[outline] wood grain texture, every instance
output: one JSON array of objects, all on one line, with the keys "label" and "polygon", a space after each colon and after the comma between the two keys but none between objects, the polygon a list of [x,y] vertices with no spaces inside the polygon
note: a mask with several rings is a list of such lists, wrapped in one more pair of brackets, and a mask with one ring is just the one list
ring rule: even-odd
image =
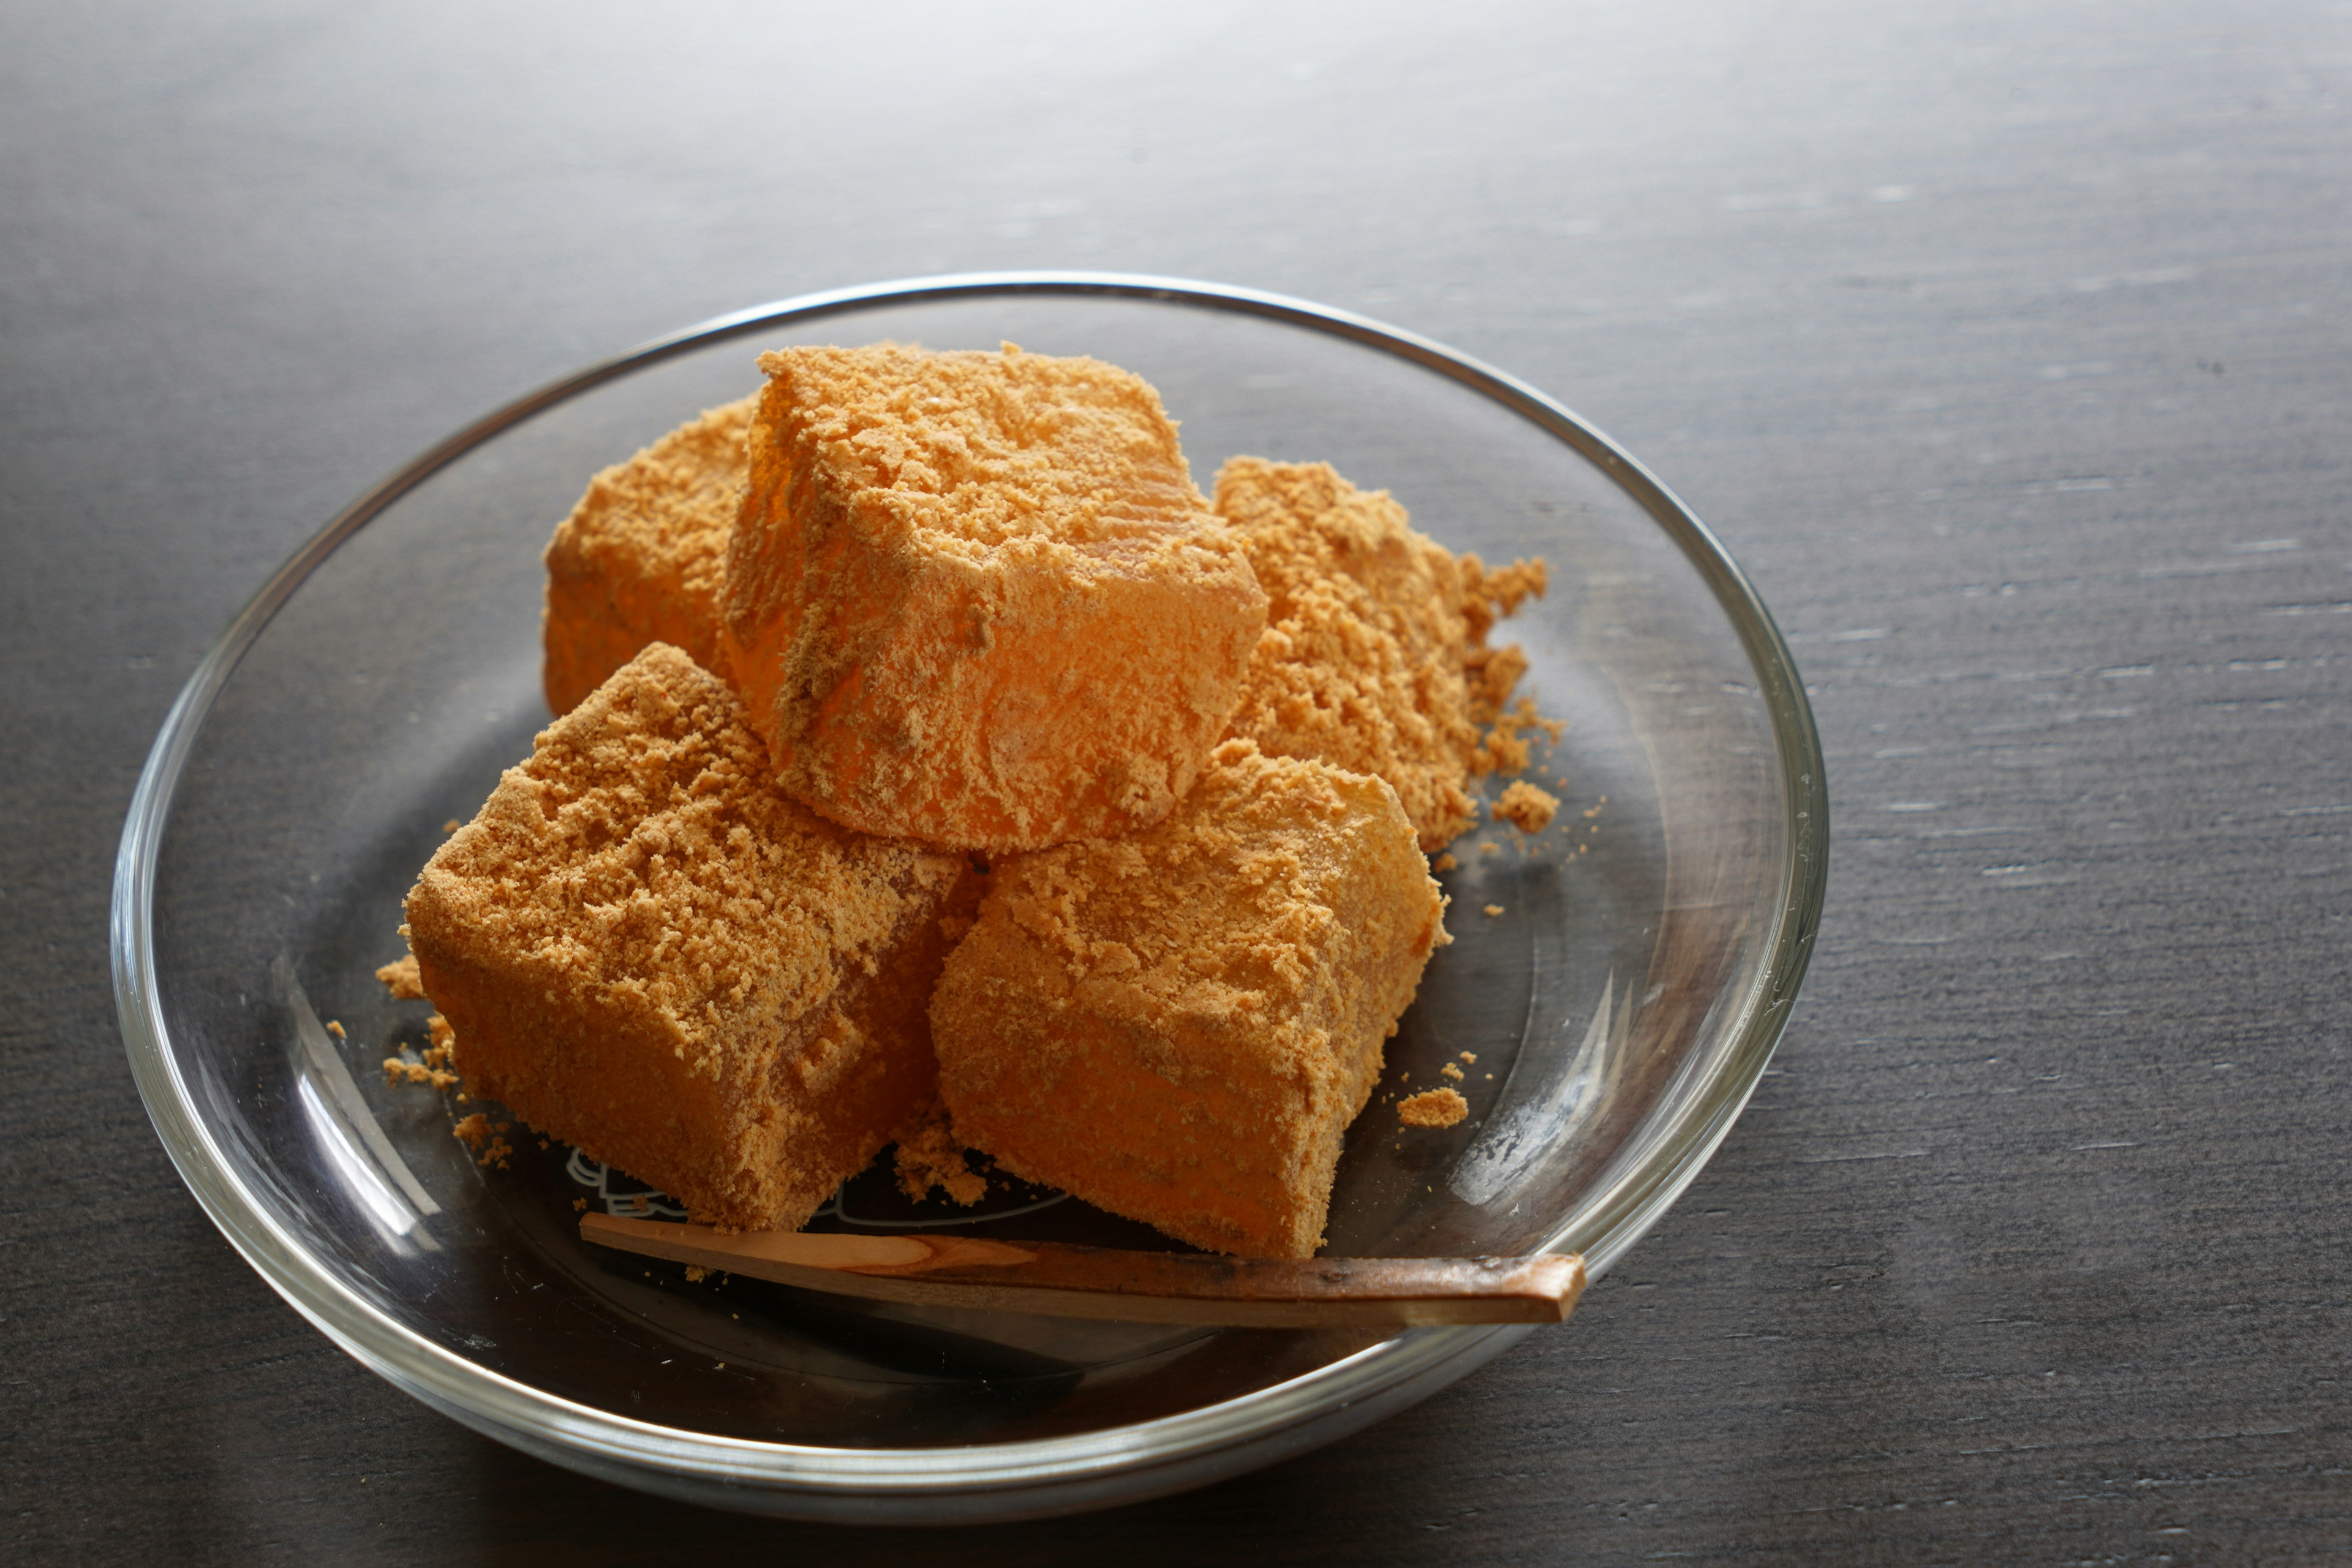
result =
[{"label": "wood grain texture", "polygon": [[1566,1320],[1586,1280],[1579,1258],[1243,1259],[1207,1254],[1155,1253],[1035,1242],[1011,1244],[971,1236],[719,1232],[704,1227],[591,1214],[579,1221],[582,1238],[599,1246],[837,1295],[929,1306],[949,1306],[1106,1321],[1256,1327],[1402,1327],[1486,1323],[1559,1323]]},{"label": "wood grain texture", "polygon": [[121,4],[0,14],[0,815],[1,1316],[0,1553],[14,1561],[625,1563],[693,1553],[887,1564],[932,1561],[943,1538],[731,1520],[614,1491],[487,1444],[364,1373],[276,1300],[203,1220],[155,1143],[122,1063],[105,967],[106,880],[131,778],[173,694],[232,611],[321,520],[411,452],[519,390],[658,330],[797,289],[956,268],[1083,265],[1223,278],[1350,306],[1449,341],[1558,394],[1640,455],[1726,537],[1796,643],[1827,744],[1837,839],[1819,955],[1764,1089],[1676,1210],[1549,1333],[1394,1421],[1253,1478],[1113,1513],[955,1535],[964,1562],[2327,1562],[2351,1542],[2352,1184],[2352,931],[2351,443],[2352,17],[2322,2],[1738,5],[1297,7],[906,9],[333,7],[296,0]]}]

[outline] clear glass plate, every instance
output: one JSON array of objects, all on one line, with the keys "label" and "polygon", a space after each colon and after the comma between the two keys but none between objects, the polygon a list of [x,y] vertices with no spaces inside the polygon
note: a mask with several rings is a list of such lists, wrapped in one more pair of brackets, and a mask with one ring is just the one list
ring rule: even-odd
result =
[{"label": "clear glass plate", "polygon": [[[1566,802],[1558,824],[1530,841],[1500,826],[1455,846],[1452,931],[1389,1053],[1386,1080],[1349,1136],[1328,1230],[1335,1255],[1581,1254],[1598,1274],[1651,1226],[1721,1141],[1765,1066],[1805,966],[1822,900],[1827,822],[1821,752],[1798,674],[1763,605],[1706,529],[1630,457],[1541,394],[1431,342],[1334,310],[1217,285],[1071,273],[934,279],[807,297],[704,324],[579,373],[452,436],[337,517],[263,588],[193,677],[160,732],[131,806],[117,865],[110,944],[125,1046],[156,1131],[199,1202],[261,1275],[335,1342],[416,1398],[519,1449],[627,1485],[720,1506],[803,1517],[930,1521],[1017,1517],[1118,1502],[1206,1482],[1334,1438],[1416,1401],[1495,1356],[1528,1331],[1202,1331],[854,1303],[743,1281],[717,1282],[583,1245],[573,1226],[581,1202],[635,1213],[653,1202],[620,1177],[520,1133],[513,1169],[482,1171],[452,1137],[445,1096],[384,1085],[377,1063],[422,1036],[423,1005],[388,1002],[371,973],[400,953],[401,900],[450,817],[467,818],[547,717],[539,694],[540,549],[592,474],[701,409],[755,389],[757,353],[786,342],[897,341],[1097,355],[1159,386],[1202,483],[1230,454],[1329,461],[1361,487],[1390,489],[1428,534],[1493,563],[1544,555],[1553,586],[1500,630],[1532,659],[1524,689],[1570,730],[1537,774]],[[1148,1232],[1046,1194],[999,1187],[982,1216],[910,1210],[873,1175],[847,1188],[826,1225],[961,1222],[1011,1235],[1148,1242]],[[1401,1136],[1392,1102],[1466,1051],[1467,1122]]]}]

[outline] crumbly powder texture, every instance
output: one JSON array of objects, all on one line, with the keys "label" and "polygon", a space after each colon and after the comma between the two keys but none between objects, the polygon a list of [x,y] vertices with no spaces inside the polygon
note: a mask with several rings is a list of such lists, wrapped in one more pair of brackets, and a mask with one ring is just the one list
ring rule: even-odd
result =
[{"label": "crumbly powder texture", "polygon": [[1283,464],[1244,456],[1228,461],[1217,477],[1215,508],[1240,531],[1269,604],[1267,626],[1255,648],[1231,731],[1271,753],[1311,759],[1384,778],[1396,791],[1425,850],[1436,851],[1475,821],[1469,781],[1495,766],[1478,726],[1493,721],[1527,663],[1516,647],[1489,649],[1484,641],[1495,620],[1544,588],[1544,563],[1526,561],[1490,574],[1475,555],[1456,556],[1412,528],[1406,511],[1385,491],[1361,492],[1326,464]]},{"label": "crumbly powder texture", "polygon": [[934,1099],[898,1134],[894,1157],[895,1173],[901,1191],[911,1200],[920,1203],[935,1189],[961,1206],[971,1206],[987,1194],[987,1179],[970,1169],[963,1145],[956,1137],[944,1104]]},{"label": "crumbly powder texture", "polygon": [[1541,832],[1555,818],[1560,803],[1558,797],[1524,780],[1516,780],[1507,785],[1491,809],[1496,819],[1509,822],[1523,832],[1530,835]]},{"label": "crumbly powder texture", "polygon": [[382,1064],[387,1088],[404,1084],[443,1089],[453,1088],[460,1081],[457,1073],[426,1062],[411,1061],[401,1056],[384,1058]]},{"label": "crumbly powder texture", "polygon": [[460,1120],[452,1128],[453,1135],[472,1152],[478,1163],[484,1168],[508,1169],[514,1150],[503,1134],[512,1127],[509,1122],[493,1122],[486,1113],[474,1112]]},{"label": "crumbly powder texture", "polygon": [[1313,763],[1265,755],[1248,741],[1222,745],[1200,784],[1169,820],[1132,837],[1070,845],[1000,864],[975,928],[951,957],[931,1005],[943,1090],[959,1135],[1010,1170],[1206,1247],[1254,1256],[1307,1257],[1319,1243],[1343,1131],[1370,1094],[1390,1035],[1444,933],[1441,899],[1391,788],[1380,780]]},{"label": "crumbly powder texture", "polygon": [[1452,1087],[1441,1087],[1412,1095],[1398,1103],[1400,1121],[1409,1127],[1442,1129],[1456,1125],[1467,1117],[1469,1109],[1467,1100]]},{"label": "crumbly powder texture", "polygon": [[733,676],[788,791],[828,816],[862,830],[968,848],[1013,850],[1134,831],[1162,819],[1190,787],[1231,715],[1266,605],[1241,542],[1198,494],[1158,394],[1133,374],[1099,362],[1003,352],[937,353],[890,344],[856,349],[798,348],[761,357],[769,382],[750,437],[750,484],[729,545],[724,626]]},{"label": "crumbly powder texture", "polygon": [[548,544],[543,683],[551,712],[567,712],[648,643],[663,640],[680,647],[707,669],[725,674],[719,605],[727,545],[748,472],[745,436],[758,400],[756,394],[710,410],[595,477]]},{"label": "crumbly powder texture", "polygon": [[697,1218],[748,1227],[794,1228],[931,1094],[935,1079],[921,1005],[947,947],[939,924],[972,879],[963,858],[846,834],[772,788],[762,747],[727,687],[671,646],[655,644],[538,739],[531,759],[507,773],[479,815],[436,852],[408,899],[408,931],[425,991],[463,1039],[468,1089],[504,1101],[539,1128],[682,1198]]},{"label": "crumbly powder texture", "polygon": [[390,996],[395,999],[421,999],[425,994],[414,954],[406,954],[399,959],[376,970],[375,978],[387,988]]}]

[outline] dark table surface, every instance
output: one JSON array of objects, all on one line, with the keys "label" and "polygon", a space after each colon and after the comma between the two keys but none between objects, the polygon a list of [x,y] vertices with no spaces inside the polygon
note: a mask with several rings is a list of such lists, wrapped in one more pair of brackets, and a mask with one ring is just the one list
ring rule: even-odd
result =
[{"label": "dark table surface", "polygon": [[[2352,979],[2352,12],[2316,1],[1502,6],[872,7],[374,5],[130,1],[0,13],[0,1053],[3,1554],[12,1560],[625,1562],[706,1552],[804,1562],[1277,1561],[2286,1562],[2352,1556],[2348,986]],[[312,1332],[232,1254],[183,1189],[149,1129],[121,1051],[103,944],[110,860],[131,785],[169,700],[244,596],[337,507],[418,447],[516,392],[661,329],[806,289],[942,270],[1032,265],[1217,278],[1337,302],[1446,340],[1553,391],[1651,462],[1748,565],[1802,659],[1828,750],[1837,840],[1819,954],[1765,1086],[1707,1172],[1579,1313],[1410,1413],[1312,1455],[1201,1492],[1100,1514],[944,1535],[760,1522],[644,1500],[516,1456],[405,1400]]]}]

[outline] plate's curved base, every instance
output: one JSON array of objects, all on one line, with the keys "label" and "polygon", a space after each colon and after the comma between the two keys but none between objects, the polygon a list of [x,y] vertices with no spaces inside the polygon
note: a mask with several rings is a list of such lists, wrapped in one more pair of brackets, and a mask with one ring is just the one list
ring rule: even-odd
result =
[{"label": "plate's curved base", "polygon": [[993,1481],[987,1486],[849,1491],[819,1480],[800,1488],[780,1479],[754,1485],[709,1474],[661,1468],[504,1426],[415,1384],[335,1335],[329,1336],[394,1387],[486,1437],[562,1468],[667,1500],[744,1514],[814,1522],[884,1526],[940,1526],[1016,1522],[1138,1503],[1225,1480],[1339,1441],[1419,1403],[1497,1358],[1533,1330],[1524,1325],[1489,1329],[1432,1331],[1458,1336],[1465,1342],[1456,1354],[1373,1396],[1258,1434],[1244,1443],[1071,1478],[1041,1467],[1034,1479]]}]

